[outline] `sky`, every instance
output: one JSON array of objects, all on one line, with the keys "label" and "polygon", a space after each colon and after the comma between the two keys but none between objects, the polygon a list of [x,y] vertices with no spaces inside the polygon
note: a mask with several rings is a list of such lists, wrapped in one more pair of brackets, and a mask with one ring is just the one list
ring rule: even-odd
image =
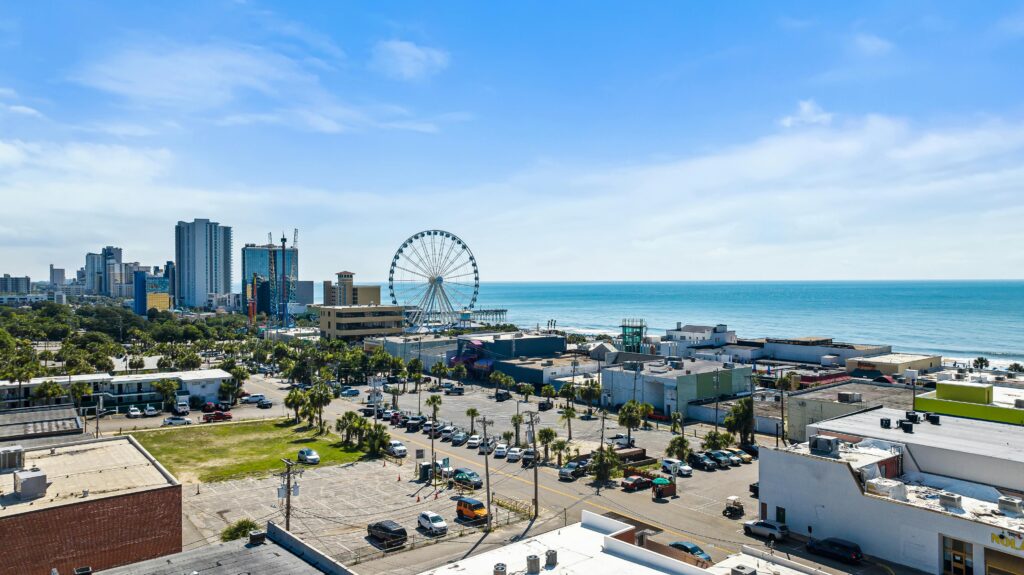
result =
[{"label": "sky", "polygon": [[479,263],[481,281],[945,279],[1024,278],[1024,2],[764,2],[760,3],[618,2],[279,2],[210,0],[166,3],[63,1],[0,3],[0,272],[46,280],[49,263],[73,271],[84,265],[84,253],[121,245],[125,260],[158,266],[173,258],[175,222],[206,217],[234,228],[234,248],[299,228],[300,278],[322,281],[343,268],[365,281],[385,281],[393,254],[406,238],[421,230],[444,229],[464,238]]}]

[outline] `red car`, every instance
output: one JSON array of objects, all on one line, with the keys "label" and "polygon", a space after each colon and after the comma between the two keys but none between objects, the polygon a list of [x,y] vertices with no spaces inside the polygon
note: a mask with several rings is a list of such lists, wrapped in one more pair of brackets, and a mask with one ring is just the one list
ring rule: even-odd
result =
[{"label": "red car", "polygon": [[635,491],[641,489],[648,488],[652,486],[651,480],[641,476],[630,476],[622,480],[621,485],[622,488],[627,491]]},{"label": "red car", "polygon": [[201,410],[205,413],[210,413],[216,411],[218,407],[216,403],[212,402],[207,402],[202,405]]},{"label": "red car", "polygon": [[206,413],[203,417],[204,422],[226,421],[232,419],[232,414],[227,412],[219,411],[215,411],[211,413]]}]

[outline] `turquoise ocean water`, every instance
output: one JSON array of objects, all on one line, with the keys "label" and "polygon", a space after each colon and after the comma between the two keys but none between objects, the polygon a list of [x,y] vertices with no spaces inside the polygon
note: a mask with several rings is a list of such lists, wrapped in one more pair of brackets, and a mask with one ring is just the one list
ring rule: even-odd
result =
[{"label": "turquoise ocean water", "polygon": [[1024,281],[885,281],[863,282],[844,281],[838,282],[555,282],[481,283],[477,308],[508,308],[508,320],[521,326],[545,326],[548,319],[556,319],[558,328],[571,331],[616,333],[622,318],[645,318],[650,333],[660,335],[678,322],[709,325],[725,323],[741,337],[795,337],[809,335],[831,337],[838,341],[890,344],[897,351],[935,353],[954,358],[972,358],[982,354],[997,362],[1024,361]]}]

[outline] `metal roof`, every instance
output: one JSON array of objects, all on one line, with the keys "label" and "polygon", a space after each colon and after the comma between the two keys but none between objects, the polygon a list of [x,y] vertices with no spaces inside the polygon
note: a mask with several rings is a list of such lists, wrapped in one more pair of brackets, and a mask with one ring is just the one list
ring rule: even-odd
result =
[{"label": "metal roof", "polygon": [[199,573],[203,575],[236,575],[240,573],[287,575],[310,575],[323,573],[286,549],[274,543],[268,538],[262,545],[249,545],[246,539],[223,543],[218,543],[171,555],[98,572],[103,575],[179,575],[193,573]]}]

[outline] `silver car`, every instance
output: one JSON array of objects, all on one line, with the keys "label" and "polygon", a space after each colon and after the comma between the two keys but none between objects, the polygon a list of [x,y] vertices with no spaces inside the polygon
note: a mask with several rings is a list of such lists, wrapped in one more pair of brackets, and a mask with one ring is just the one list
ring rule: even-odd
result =
[{"label": "silver car", "polygon": [[786,524],[775,521],[765,520],[751,520],[743,523],[743,530],[745,535],[754,535],[765,538],[771,541],[783,541],[787,539],[789,535],[789,530]]}]

